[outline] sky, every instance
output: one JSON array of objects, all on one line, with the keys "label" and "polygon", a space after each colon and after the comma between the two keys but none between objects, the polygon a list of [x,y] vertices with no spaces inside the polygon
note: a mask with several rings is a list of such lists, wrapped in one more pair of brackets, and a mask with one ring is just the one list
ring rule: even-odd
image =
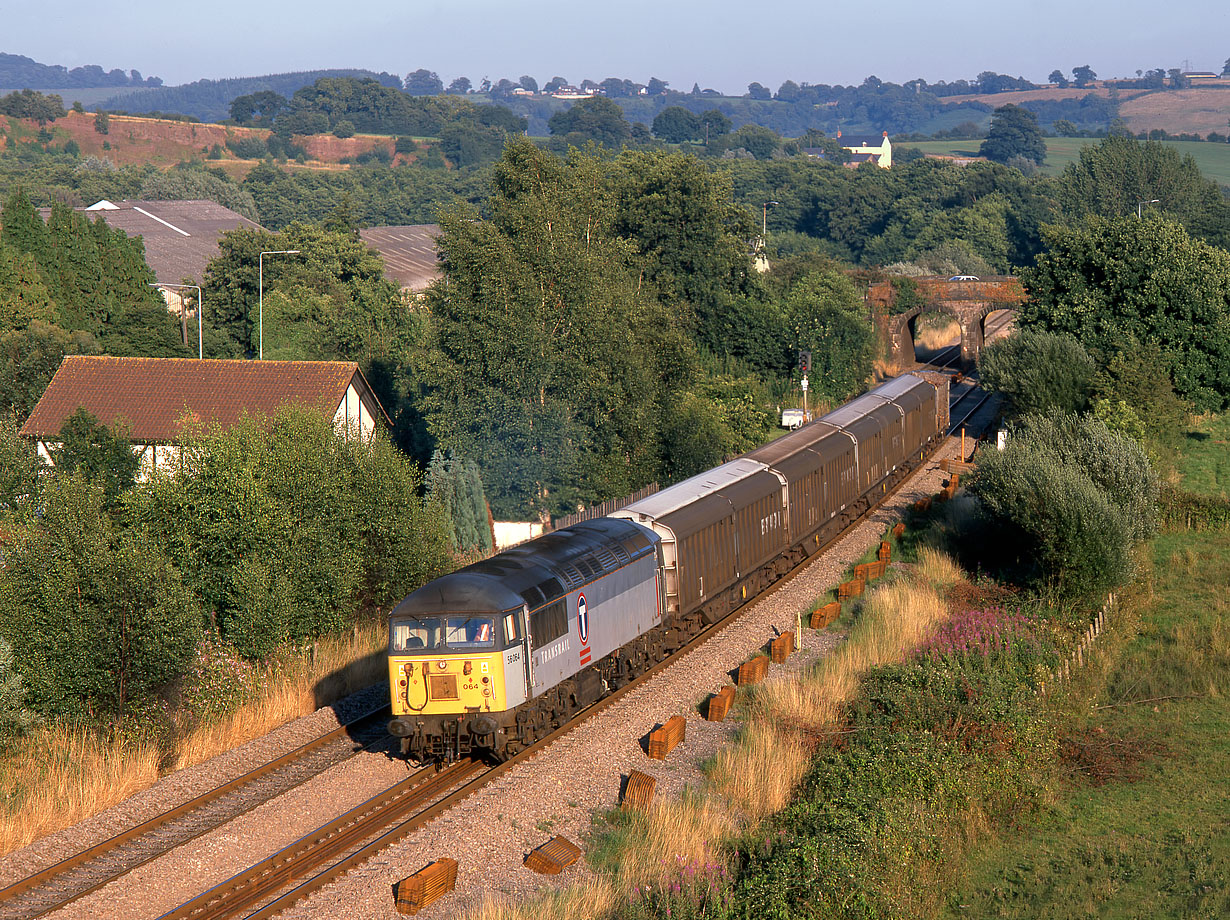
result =
[{"label": "sky", "polygon": [[161,77],[167,85],[219,78],[344,67],[386,71],[402,76],[421,67],[437,72],[446,84],[456,77],[518,80],[525,73],[543,83],[557,74],[574,83],[616,76],[644,83],[655,76],[686,92],[694,84],[739,96],[753,80],[775,90],[785,79],[816,84],[859,84],[868,75],[898,83],[919,77],[931,82],[971,79],[987,69],[1043,83],[1050,72],[1087,64],[1101,77],[1129,76],[1154,67],[1220,71],[1230,54],[1230,1],[1178,0],[1172,5],[1151,0],[1017,0],[1006,3],[886,0],[624,0],[620,3],[569,0],[395,0],[381,4],[310,0],[214,1],[190,4],[175,0],[0,0],[0,51],[70,68],[91,63]]}]

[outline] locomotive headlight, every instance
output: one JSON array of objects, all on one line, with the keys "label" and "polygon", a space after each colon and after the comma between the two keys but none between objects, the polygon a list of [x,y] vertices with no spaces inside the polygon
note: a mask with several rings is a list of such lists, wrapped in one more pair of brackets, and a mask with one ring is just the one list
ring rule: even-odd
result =
[{"label": "locomotive headlight", "polygon": [[437,668],[442,671],[447,668],[447,661],[437,661]]}]

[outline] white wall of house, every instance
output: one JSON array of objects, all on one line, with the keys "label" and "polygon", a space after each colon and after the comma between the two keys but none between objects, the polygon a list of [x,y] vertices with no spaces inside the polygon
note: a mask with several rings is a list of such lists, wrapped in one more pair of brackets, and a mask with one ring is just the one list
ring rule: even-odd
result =
[{"label": "white wall of house", "polygon": [[365,442],[372,438],[376,425],[375,419],[361,399],[357,390],[352,384],[347,389],[345,396],[339,405],[334,416],[334,426],[343,436],[356,437]]}]

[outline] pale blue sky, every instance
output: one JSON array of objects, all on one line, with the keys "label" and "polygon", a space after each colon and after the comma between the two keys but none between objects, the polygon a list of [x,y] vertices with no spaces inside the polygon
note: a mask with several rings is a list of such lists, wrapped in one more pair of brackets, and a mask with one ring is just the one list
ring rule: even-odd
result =
[{"label": "pale blue sky", "polygon": [[70,67],[93,63],[160,76],[170,85],[202,79],[337,67],[360,67],[403,75],[421,67],[436,71],[446,83],[458,76],[516,79],[526,72],[543,82],[558,73],[573,82],[617,76],[644,82],[654,75],[685,91],[699,84],[737,95],[753,80],[775,89],[783,81],[851,84],[872,73],[885,81],[969,79],[988,69],[1041,81],[1053,70],[1088,64],[1101,76],[1132,76],[1137,69],[1184,67],[1218,70],[1230,54],[1230,3],[1225,0],[1009,0],[1005,3],[844,0],[625,0],[621,3],[559,0],[338,2],[334,0],[207,0],[190,6],[179,0],[0,1],[0,50]]}]

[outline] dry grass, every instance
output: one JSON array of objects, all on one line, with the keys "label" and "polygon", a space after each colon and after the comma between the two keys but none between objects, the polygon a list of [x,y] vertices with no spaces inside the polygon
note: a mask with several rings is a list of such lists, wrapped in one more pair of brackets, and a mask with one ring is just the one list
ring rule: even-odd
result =
[{"label": "dry grass", "polygon": [[256,738],[264,736],[282,724],[309,714],[356,691],[386,679],[385,631],[379,624],[366,624],[341,637],[326,637],[314,645],[312,651],[284,658],[272,667],[259,697],[220,719],[199,726],[178,743],[173,769],[181,769],[198,764]]},{"label": "dry grass", "polygon": [[261,695],[227,716],[196,728],[179,742],[169,756],[156,745],[100,740],[93,729],[61,727],[33,732],[13,743],[0,760],[0,854],[6,853],[93,816],[157,782],[168,763],[172,771],[203,762],[360,689],[385,679],[385,633],[382,627],[371,623],[343,636],[324,639],[307,652],[286,657],[269,669]]},{"label": "dry grass", "polygon": [[[706,865],[735,829],[735,820],[727,804],[712,796],[686,795],[680,799],[655,801],[650,808],[633,814],[631,832],[626,836],[627,844],[621,852],[617,880],[620,891],[627,892],[638,886],[663,886],[678,874],[680,865]],[[582,912],[573,916],[588,916]]]},{"label": "dry grass", "polygon": [[916,345],[932,351],[953,345],[959,341],[960,327],[955,319],[945,317],[946,321],[920,322],[917,326],[914,340]]},{"label": "dry grass", "polygon": [[118,803],[157,781],[160,753],[154,744],[129,744],[118,740],[100,740],[94,732],[62,725],[49,729],[37,730],[14,742],[5,753],[0,780],[3,808],[0,812],[0,855],[19,849],[39,838],[79,822]]},{"label": "dry grass", "polygon": [[514,902],[488,895],[484,901],[475,909],[466,913],[467,920],[573,920],[609,916],[613,914],[619,898],[616,887],[612,882],[602,877],[595,877],[585,882],[532,900]]},{"label": "dry grass", "polygon": [[[720,753],[710,777],[713,788],[755,821],[775,812],[788,802],[807,767],[809,744],[835,727],[843,703],[854,697],[863,674],[870,668],[896,661],[919,644],[948,613],[941,594],[930,584],[903,579],[881,585],[869,594],[847,641],[810,673],[791,681],[776,681],[761,686],[749,702],[747,728],[736,745]],[[934,569],[955,565],[945,557],[932,559]]]},{"label": "dry grass", "polygon": [[928,546],[921,546],[918,551],[918,562],[915,570],[917,577],[927,584],[941,591],[964,580],[964,573],[951,557],[941,551]]}]

